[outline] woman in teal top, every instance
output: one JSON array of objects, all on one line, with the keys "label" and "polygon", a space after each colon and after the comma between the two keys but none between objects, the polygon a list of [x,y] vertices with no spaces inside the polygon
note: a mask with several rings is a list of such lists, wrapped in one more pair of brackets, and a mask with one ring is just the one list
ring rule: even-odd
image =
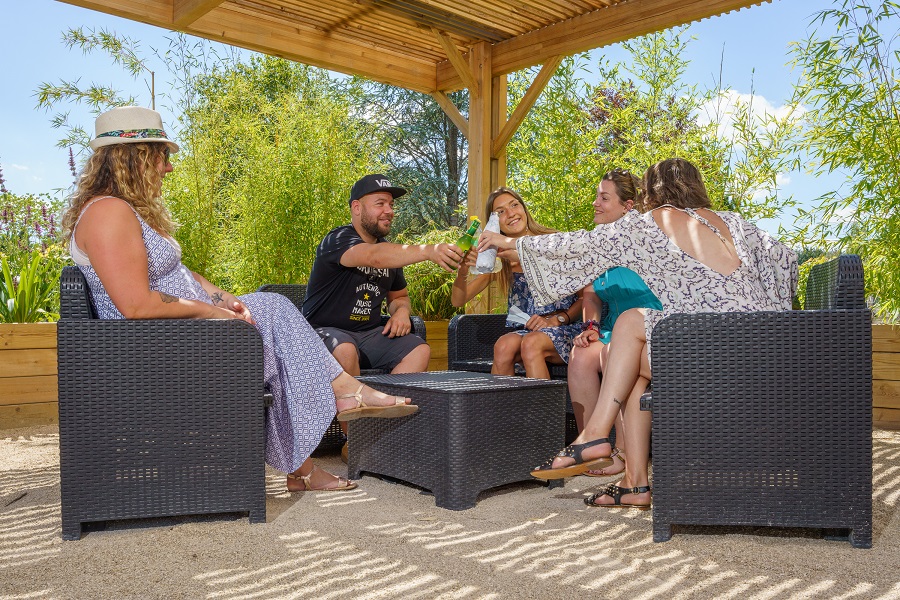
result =
[{"label": "woman in teal top", "polygon": [[[568,382],[570,395],[579,431],[590,418],[598,399],[600,388],[600,377],[608,355],[613,327],[618,316],[627,310],[638,307],[662,310],[662,304],[637,273],[625,267],[614,267],[600,274],[591,287],[584,288],[583,301],[584,331],[575,338],[568,364]],[[606,174],[601,181],[594,204],[594,223],[598,224],[615,222],[633,208],[643,212],[638,178],[626,171],[616,169]],[[624,455],[618,448],[614,448],[611,456],[613,463],[603,469],[587,471],[588,476],[608,476],[620,473],[625,468]],[[625,448],[626,431],[620,414],[616,421],[617,444]],[[634,393],[638,399],[648,382],[639,380]],[[608,305],[608,312],[600,323],[601,307],[600,299]]]},{"label": "woman in teal top", "polygon": [[612,329],[618,316],[625,311],[632,308],[649,308],[662,310],[662,304],[637,273],[626,267],[619,266],[608,270],[601,274],[593,283],[593,290],[597,297],[608,305],[608,312],[600,324],[599,341],[605,344],[609,344],[612,333]]}]

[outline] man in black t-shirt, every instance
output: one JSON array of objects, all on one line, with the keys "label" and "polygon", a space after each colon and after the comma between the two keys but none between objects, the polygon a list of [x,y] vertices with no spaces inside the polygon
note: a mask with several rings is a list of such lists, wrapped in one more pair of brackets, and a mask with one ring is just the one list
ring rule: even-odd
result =
[{"label": "man in black t-shirt", "polygon": [[[336,228],[327,234],[318,247],[303,306],[303,314],[347,373],[358,376],[361,368],[382,368],[394,373],[420,372],[426,370],[431,350],[419,336],[411,335],[410,304],[402,267],[429,259],[448,271],[454,270],[463,256],[462,250],[453,244],[423,245],[419,246],[394,244],[385,241],[394,215],[393,201],[406,193],[405,189],[392,186],[384,175],[374,174],[361,178],[352,187],[350,197],[351,224]],[[386,301],[390,318],[385,326],[381,327],[381,305]]]}]

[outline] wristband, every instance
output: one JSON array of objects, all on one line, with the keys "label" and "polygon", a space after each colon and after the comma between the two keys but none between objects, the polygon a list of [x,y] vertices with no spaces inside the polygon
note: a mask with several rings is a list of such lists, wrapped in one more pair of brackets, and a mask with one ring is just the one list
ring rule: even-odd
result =
[{"label": "wristband", "polygon": [[600,324],[598,321],[591,319],[592,320],[587,320],[582,323],[582,331],[594,330],[599,333],[600,331]]}]

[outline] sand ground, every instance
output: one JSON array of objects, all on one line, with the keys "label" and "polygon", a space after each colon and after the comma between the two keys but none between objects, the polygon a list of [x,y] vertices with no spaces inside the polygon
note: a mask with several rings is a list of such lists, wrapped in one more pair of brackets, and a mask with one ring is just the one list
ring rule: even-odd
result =
[{"label": "sand ground", "polygon": [[[900,432],[874,431],[874,525],[872,550],[855,549],[845,542],[824,540],[814,531],[759,528],[681,528],[668,543],[652,543],[650,511],[589,509],[580,499],[612,479],[573,477],[564,487],[551,490],[536,483],[515,484],[483,494],[473,510],[451,511],[435,507],[433,497],[417,488],[365,475],[358,490],[342,493],[287,493],[282,474],[267,471],[267,524],[250,525],[246,518],[188,518],[114,523],[70,543],[61,540],[58,429],[51,426],[0,431],[0,598],[208,598],[219,599],[344,598],[363,599],[388,598],[561,598],[757,598],[900,598]],[[332,472],[346,474],[346,468],[335,455],[318,460]]]}]

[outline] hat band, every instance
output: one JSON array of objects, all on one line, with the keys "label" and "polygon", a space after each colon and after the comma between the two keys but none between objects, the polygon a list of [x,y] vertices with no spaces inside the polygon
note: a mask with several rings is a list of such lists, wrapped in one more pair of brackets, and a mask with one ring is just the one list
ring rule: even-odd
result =
[{"label": "hat band", "polygon": [[160,138],[169,139],[163,129],[132,129],[130,130],[115,130],[103,133],[97,135],[97,138],[111,137],[139,139],[156,138]]}]

